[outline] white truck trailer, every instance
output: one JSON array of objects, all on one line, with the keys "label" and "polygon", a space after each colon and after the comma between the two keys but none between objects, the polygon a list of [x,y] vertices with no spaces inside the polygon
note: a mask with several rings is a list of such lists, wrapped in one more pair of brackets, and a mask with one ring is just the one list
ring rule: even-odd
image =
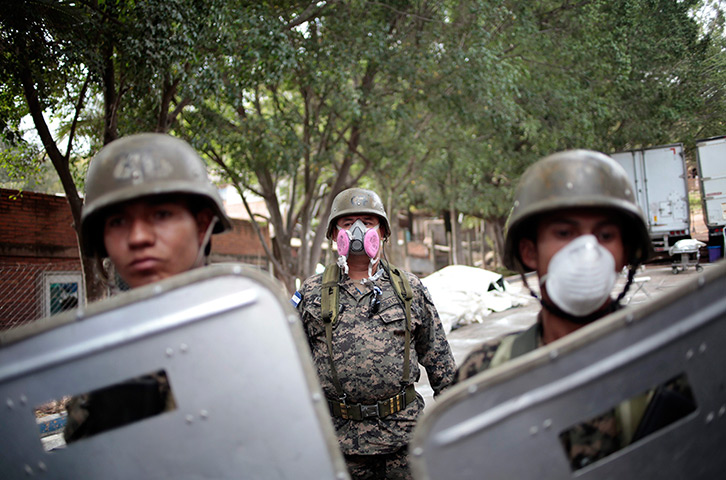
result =
[{"label": "white truck trailer", "polygon": [[696,141],[697,157],[697,164],[699,175],[704,218],[709,234],[709,246],[715,246],[724,247],[724,228],[726,224],[726,136],[720,136]]},{"label": "white truck trailer", "polygon": [[610,156],[624,167],[633,184],[637,203],[642,208],[648,223],[649,231],[655,252],[667,252],[668,248],[680,239],[690,238],[690,213],[688,197],[687,174],[682,144],[679,143],[648,148],[614,153]]}]

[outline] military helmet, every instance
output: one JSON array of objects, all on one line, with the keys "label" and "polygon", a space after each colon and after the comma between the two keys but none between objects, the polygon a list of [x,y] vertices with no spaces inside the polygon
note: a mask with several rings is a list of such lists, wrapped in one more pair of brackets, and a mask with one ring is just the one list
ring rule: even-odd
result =
[{"label": "military helmet", "polygon": [[643,212],[636,203],[632,184],[622,166],[608,156],[598,152],[587,150],[571,150],[556,153],[537,161],[524,172],[515,191],[515,200],[506,226],[504,263],[507,268],[524,272],[528,269],[523,265],[519,256],[519,241],[534,226],[532,220],[543,214],[569,208],[604,208],[616,210],[623,219],[623,233],[631,238],[626,247],[630,249],[628,261],[630,265],[637,265],[647,260],[652,250],[651,242]]},{"label": "military helmet", "polygon": [[350,188],[339,193],[333,200],[331,211],[328,221],[326,238],[334,238],[337,221],[340,217],[357,214],[373,214],[378,216],[383,230],[383,236],[387,238],[391,234],[390,224],[382,202],[379,196],[374,192],[370,190],[359,188]]},{"label": "military helmet", "polygon": [[103,147],[91,161],[86,180],[86,195],[81,217],[82,237],[85,252],[89,255],[105,255],[105,249],[100,236],[104,229],[100,223],[103,211],[109,207],[142,197],[175,194],[194,196],[213,210],[218,219],[212,233],[220,233],[231,229],[231,223],[225,212],[220,196],[208,177],[204,163],[195,150],[185,141],[166,134],[154,133],[145,133],[128,136],[114,141]]}]

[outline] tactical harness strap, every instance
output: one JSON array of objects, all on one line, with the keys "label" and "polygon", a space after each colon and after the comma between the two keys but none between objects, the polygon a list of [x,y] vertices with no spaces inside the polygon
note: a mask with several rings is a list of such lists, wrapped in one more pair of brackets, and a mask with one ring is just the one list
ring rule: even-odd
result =
[{"label": "tactical harness strap", "polygon": [[513,359],[535,349],[539,346],[538,341],[540,333],[540,325],[538,321],[528,329],[518,334],[509,335],[504,338],[495,352],[490,362],[489,367],[490,368],[500,365],[508,360]]},{"label": "tactical harness strap", "polygon": [[400,269],[381,260],[381,265],[388,272],[397,297],[403,302],[406,320],[405,327],[404,364],[401,393],[372,405],[354,404],[348,404],[340,382],[333,358],[332,332],[335,327],[339,311],[340,287],[340,267],[336,264],[328,265],[323,274],[323,282],[321,292],[321,304],[322,316],[325,326],[326,338],[332,381],[338,396],[338,401],[328,400],[332,415],[346,419],[361,420],[371,417],[383,417],[402,410],[415,399],[415,388],[410,382],[410,349],[411,307],[413,292],[407,277]]},{"label": "tactical harness strap", "polygon": [[345,403],[345,395],[343,392],[333,360],[332,337],[332,330],[336,323],[339,310],[339,291],[340,267],[336,264],[332,264],[327,267],[323,274],[323,283],[321,293],[321,303],[322,315],[325,326],[326,340],[328,355],[333,383],[341,403]]}]

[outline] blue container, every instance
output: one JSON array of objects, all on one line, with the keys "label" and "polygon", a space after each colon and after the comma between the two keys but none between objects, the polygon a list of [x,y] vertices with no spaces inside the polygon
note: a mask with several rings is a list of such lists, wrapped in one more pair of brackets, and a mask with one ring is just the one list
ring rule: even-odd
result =
[{"label": "blue container", "polygon": [[717,261],[721,256],[721,247],[719,246],[709,246],[708,248],[709,262],[713,263]]}]

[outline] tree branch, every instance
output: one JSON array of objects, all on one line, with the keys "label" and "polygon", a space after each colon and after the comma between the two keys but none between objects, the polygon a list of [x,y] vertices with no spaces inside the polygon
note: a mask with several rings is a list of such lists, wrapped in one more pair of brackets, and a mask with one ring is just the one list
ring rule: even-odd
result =
[{"label": "tree branch", "polygon": [[90,82],[90,72],[86,77],[77,101],[75,107],[74,116],[71,124],[65,158],[66,163],[69,163],[70,159],[70,155],[72,150],[72,145],[74,138],[79,116],[84,102],[86,92]]},{"label": "tree branch", "polygon": [[338,2],[338,0],[331,0],[320,5],[320,2],[315,1],[309,5],[306,9],[283,27],[284,30],[290,30],[318,16],[325,9],[330,7],[330,8]]}]

